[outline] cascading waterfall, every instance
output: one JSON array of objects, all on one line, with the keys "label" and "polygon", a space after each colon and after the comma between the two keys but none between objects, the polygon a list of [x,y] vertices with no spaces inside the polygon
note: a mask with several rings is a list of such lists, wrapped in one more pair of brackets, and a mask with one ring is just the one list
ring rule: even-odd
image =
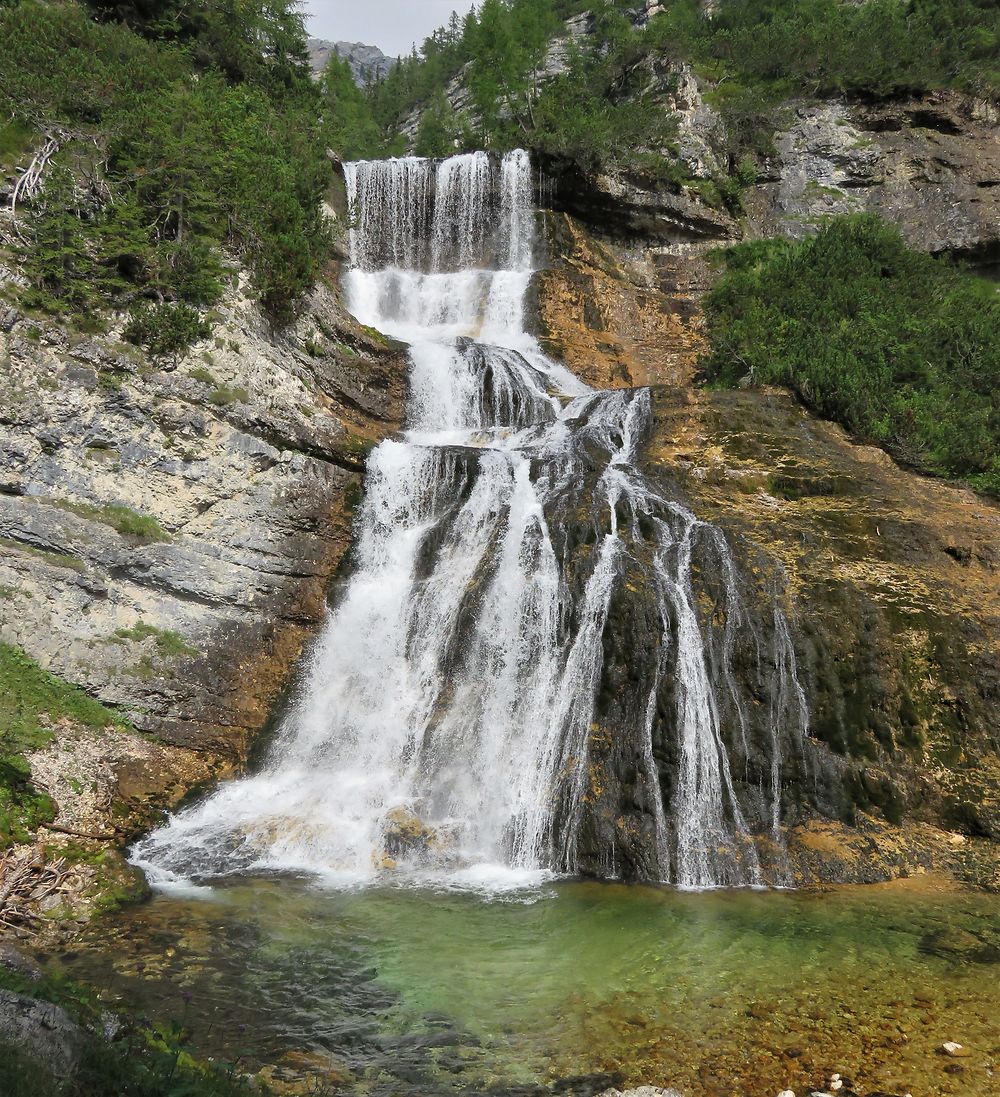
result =
[{"label": "cascading waterfall", "polygon": [[[635,464],[652,413],[648,390],[594,392],[542,354],[522,319],[535,242],[530,158],[516,151],[498,162],[483,152],[436,162],[416,158],[348,164],[346,176],[353,216],[347,294],[358,319],[411,344],[411,393],[406,433],[382,443],[370,457],[351,578],[329,617],[266,762],[257,774],[225,785],[135,846],[133,858],[159,884],[262,870],[302,871],[345,882],[367,881],[394,866],[398,877],[501,886],[593,864],[580,845],[601,800],[591,745],[602,718],[607,634],[622,598],[638,588],[655,610],[648,644],[633,725],[615,731],[632,743],[630,809],[642,815],[646,850],[643,874],[689,887],[762,883],[764,877],[750,834],[779,834],[783,742],[805,730],[806,712],[787,625],[776,603],[767,637],[751,620],[723,533],[658,494]],[[751,765],[748,706],[734,671],[737,635],[751,634],[757,653],[755,693],[768,697],[765,759]],[[724,627],[706,621],[696,588],[696,561],[713,560]],[[752,782],[751,767],[764,774],[751,820],[736,787]],[[612,839],[596,858],[608,875],[622,870]],[[673,760],[669,779],[663,780],[664,754]]]}]

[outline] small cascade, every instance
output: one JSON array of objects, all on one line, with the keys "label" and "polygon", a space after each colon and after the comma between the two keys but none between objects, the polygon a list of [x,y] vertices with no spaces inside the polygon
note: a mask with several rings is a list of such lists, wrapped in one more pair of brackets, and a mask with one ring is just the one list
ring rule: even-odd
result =
[{"label": "small cascade", "polygon": [[769,876],[756,851],[755,837],[780,842],[782,774],[808,720],[788,627],[776,595],[752,599],[723,534],[656,491],[636,463],[652,417],[648,390],[593,391],[542,353],[524,326],[524,302],[534,262],[535,232],[530,157],[520,150],[498,160],[481,152],[437,162],[413,158],[345,166],[352,212],[351,269],[345,280],[351,310],[364,322],[411,344],[410,402],[404,435],[383,442],[369,458],[365,500],[358,517],[353,571],[312,652],[267,760],[255,775],[224,786],[136,845],[132,858],[159,884],[262,871],[303,871],[345,884],[368,881],[393,867],[397,878],[491,887],[523,884],[552,873],[592,872],[664,880],[686,887],[762,884]]}]

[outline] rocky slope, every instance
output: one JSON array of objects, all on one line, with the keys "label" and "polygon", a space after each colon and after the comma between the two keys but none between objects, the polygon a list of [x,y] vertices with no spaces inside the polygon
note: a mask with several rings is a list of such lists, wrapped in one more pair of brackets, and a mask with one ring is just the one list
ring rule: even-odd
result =
[{"label": "rocky slope", "polygon": [[949,91],[901,101],[871,102],[789,100],[775,115],[774,155],[760,163],[756,182],[743,189],[740,215],[734,216],[713,199],[712,181],[724,172],[723,120],[709,103],[711,87],[682,62],[648,62],[647,85],[678,121],[677,155],[690,182],[670,188],[615,170],[592,176],[559,159],[545,161],[542,194],[554,207],[573,213],[601,231],[663,244],[775,236],[800,237],[813,231],[828,217],[863,212],[876,214],[898,225],[911,246],[936,253],[947,252],[976,264],[992,265],[1000,261],[1000,109],[994,104]]},{"label": "rocky slope", "polygon": [[[782,588],[810,714],[809,736],[801,744],[788,743],[782,777],[792,879],[867,882],[941,867],[988,887],[1000,886],[1000,506],[973,493],[902,469],[880,450],[853,444],[840,428],[809,416],[786,391],[713,392],[700,387],[693,376],[704,333],[697,300],[711,279],[705,244],[655,241],[637,248],[635,235],[595,237],[567,214],[550,214],[548,268],[535,279],[538,330],[547,346],[592,384],[603,387],[652,385],[655,417],[645,461],[664,492],[726,532],[748,590]],[[609,752],[596,724],[592,755],[601,761],[592,794],[619,828],[643,833],[642,811],[630,800],[628,744]],[[603,693],[609,713],[641,667],[647,616],[638,597],[618,610],[618,645],[634,654],[620,666],[610,660]],[[669,721],[659,720],[657,753],[667,794],[671,777]]]},{"label": "rocky slope", "polygon": [[212,335],[178,362],[151,361],[112,331],[92,335],[0,303],[0,611],[0,641],[19,646],[40,665],[121,713],[133,729],[95,732],[63,722],[49,747],[30,758],[34,778],[57,802],[55,842],[85,838],[114,847],[191,788],[241,763],[267,722],[305,640],[323,619],[329,582],[349,544],[353,508],[359,498],[365,452],[401,421],[405,355],[347,316],[331,269],[329,282],[318,285],[294,329],[275,336],[240,289],[232,290],[212,315]]}]

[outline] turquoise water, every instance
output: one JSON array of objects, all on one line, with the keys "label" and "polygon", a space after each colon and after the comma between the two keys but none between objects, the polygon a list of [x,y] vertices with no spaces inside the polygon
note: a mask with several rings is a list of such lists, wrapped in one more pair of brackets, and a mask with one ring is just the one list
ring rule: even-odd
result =
[{"label": "turquoise water", "polygon": [[[836,1070],[867,1092],[995,1096],[1000,1087],[1000,898],[919,885],[796,892],[679,893],[670,889],[569,882],[494,900],[466,893],[403,889],[327,892],[295,879],[244,881],[197,900],[163,896],[108,919],[63,965],[153,1019],[183,1019],[202,1053],[264,1065],[279,1079],[335,1082],[346,1092],[418,1095],[523,1091],[577,1077],[564,1092],[597,1093],[613,1080],[675,1087],[686,1095],[775,1094],[787,1087],[806,1093]],[[937,1050],[948,1039],[964,1044],[970,1055],[951,1060]]]}]

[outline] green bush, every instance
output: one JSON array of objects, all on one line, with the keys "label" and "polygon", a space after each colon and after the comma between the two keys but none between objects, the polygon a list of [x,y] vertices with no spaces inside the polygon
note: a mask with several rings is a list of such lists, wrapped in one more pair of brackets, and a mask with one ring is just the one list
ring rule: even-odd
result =
[{"label": "green bush", "polygon": [[133,309],[123,333],[125,340],[144,348],[154,358],[171,358],[175,360],[194,343],[206,338],[210,332],[210,325],[203,320],[197,310],[188,305],[167,303],[155,305],[150,303],[145,303]]},{"label": "green bush", "polygon": [[258,298],[276,324],[291,319],[327,253],[329,240],[319,203],[332,177],[320,134],[321,93],[309,76],[302,19],[291,0],[149,5],[92,4],[93,13],[77,2],[54,5],[27,0],[0,8],[0,117],[11,117],[6,146],[28,127],[34,139],[53,129],[71,133],[49,171],[44,196],[21,225],[30,238],[21,258],[30,284],[29,305],[76,314],[151,297],[192,306],[210,305],[222,291],[223,250],[237,255],[250,268]]},{"label": "green bush", "polygon": [[885,447],[901,460],[927,472],[967,481],[982,491],[1000,495],[1000,297],[995,286],[958,271],[945,261],[909,249],[896,229],[869,215],[833,219],[814,238],[803,241],[769,240],[738,245],[723,254],[724,271],[705,301],[712,349],[704,364],[708,377],[727,386],[744,380],[790,385],[815,412],[839,422],[859,438]]}]

